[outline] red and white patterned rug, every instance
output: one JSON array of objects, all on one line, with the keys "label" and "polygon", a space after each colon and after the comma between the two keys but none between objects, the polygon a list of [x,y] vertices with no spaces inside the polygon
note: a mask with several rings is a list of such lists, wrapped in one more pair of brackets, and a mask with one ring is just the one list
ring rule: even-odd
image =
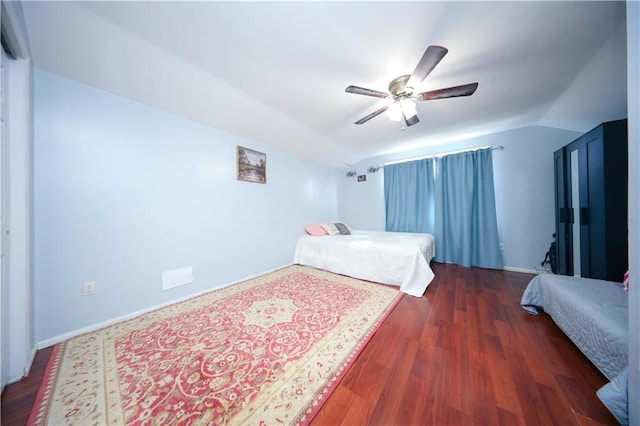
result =
[{"label": "red and white patterned rug", "polygon": [[379,325],[401,298],[398,288],[380,285],[301,266],[295,265],[205,294],[69,340],[55,346],[29,420],[29,424],[125,424],[130,425],[243,424],[306,424],[311,420]]}]

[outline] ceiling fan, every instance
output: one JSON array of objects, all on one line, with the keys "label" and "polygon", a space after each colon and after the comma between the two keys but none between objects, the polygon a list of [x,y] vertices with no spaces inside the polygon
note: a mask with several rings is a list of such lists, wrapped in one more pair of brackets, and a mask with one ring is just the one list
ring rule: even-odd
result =
[{"label": "ceiling fan", "polygon": [[469,96],[476,92],[478,82],[419,93],[413,92],[431,72],[447,53],[448,49],[441,46],[430,45],[427,49],[411,75],[404,75],[394,78],[389,84],[389,93],[351,85],[344,90],[348,93],[357,94],[381,98],[392,98],[391,102],[355,122],[356,125],[361,125],[386,111],[392,120],[397,121],[402,120],[407,126],[411,126],[419,122],[416,109],[416,102],[454,97]]}]

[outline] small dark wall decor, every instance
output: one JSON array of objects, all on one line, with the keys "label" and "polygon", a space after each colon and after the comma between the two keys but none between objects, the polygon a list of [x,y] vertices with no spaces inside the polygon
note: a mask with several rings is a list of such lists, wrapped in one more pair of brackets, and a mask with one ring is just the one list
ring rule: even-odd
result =
[{"label": "small dark wall decor", "polygon": [[250,149],[241,146],[237,146],[237,180],[249,182],[266,184],[266,154]]},{"label": "small dark wall decor", "polygon": [[359,182],[367,181],[366,180],[366,175],[358,175],[357,180]]}]

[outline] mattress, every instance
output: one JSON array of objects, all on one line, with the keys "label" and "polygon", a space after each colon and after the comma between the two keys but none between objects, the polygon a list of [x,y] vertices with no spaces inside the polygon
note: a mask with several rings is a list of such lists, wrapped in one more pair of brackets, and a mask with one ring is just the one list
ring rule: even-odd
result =
[{"label": "mattress", "polygon": [[298,241],[294,257],[294,263],[313,267],[369,281],[399,286],[401,291],[420,298],[435,275],[428,264],[434,258],[434,237],[428,234],[354,230],[349,235],[335,235],[319,236],[302,235]]}]

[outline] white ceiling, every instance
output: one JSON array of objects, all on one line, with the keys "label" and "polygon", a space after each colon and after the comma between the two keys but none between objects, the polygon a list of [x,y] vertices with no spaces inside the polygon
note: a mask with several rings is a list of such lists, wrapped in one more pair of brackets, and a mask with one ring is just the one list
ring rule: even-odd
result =
[{"label": "white ceiling", "polygon": [[[609,114],[626,110],[625,6],[623,2],[273,2],[106,2],[22,2],[34,66],[90,85],[331,166],[357,162],[368,157],[452,139],[532,125],[546,125],[586,132]],[[479,81],[478,91],[472,96],[418,103],[419,124],[406,129],[382,115],[358,127],[352,123],[379,107],[381,99],[345,93],[344,89],[351,84],[384,91],[395,76],[411,73],[428,45],[444,45],[450,51],[418,89],[424,91]]]}]

